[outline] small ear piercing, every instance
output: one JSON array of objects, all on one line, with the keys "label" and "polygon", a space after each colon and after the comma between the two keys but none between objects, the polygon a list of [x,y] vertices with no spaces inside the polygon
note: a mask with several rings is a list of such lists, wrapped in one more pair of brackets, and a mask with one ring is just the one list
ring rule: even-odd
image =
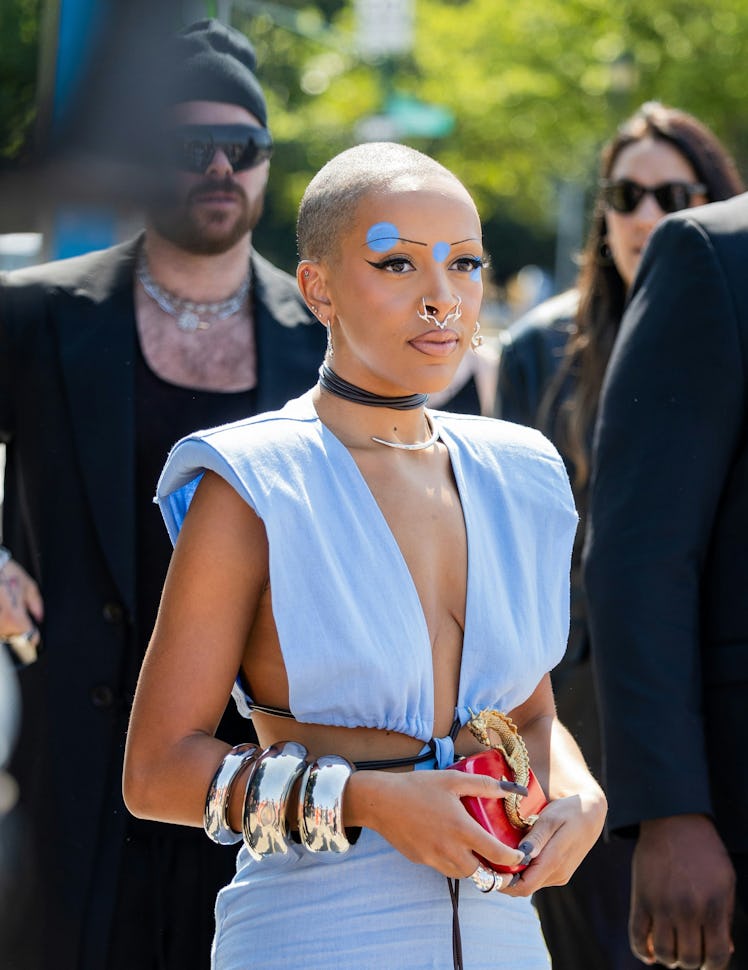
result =
[{"label": "small ear piercing", "polygon": [[308,269],[304,269],[303,272],[303,277],[306,279],[308,279],[310,275],[310,273]]}]

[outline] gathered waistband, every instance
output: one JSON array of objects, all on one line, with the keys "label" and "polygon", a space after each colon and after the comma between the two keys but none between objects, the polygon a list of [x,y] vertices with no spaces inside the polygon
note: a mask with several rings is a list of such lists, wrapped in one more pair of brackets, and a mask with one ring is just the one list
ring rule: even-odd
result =
[{"label": "gathered waistband", "polygon": [[455,717],[448,735],[440,738],[432,738],[417,755],[403,758],[371,760],[355,762],[355,767],[360,770],[374,770],[398,767],[405,767],[412,766],[416,770],[424,770],[445,768],[453,763],[455,759],[454,742],[461,727],[459,718]]},{"label": "gathered waistband", "polygon": [[[357,770],[379,770],[400,767],[413,767],[417,770],[440,769],[450,765],[455,761],[454,742],[461,727],[459,717],[455,716],[448,735],[440,738],[433,738],[427,742],[417,755],[390,759],[376,759],[353,762]],[[246,704],[250,710],[295,720],[293,713],[289,709],[253,703]]]}]

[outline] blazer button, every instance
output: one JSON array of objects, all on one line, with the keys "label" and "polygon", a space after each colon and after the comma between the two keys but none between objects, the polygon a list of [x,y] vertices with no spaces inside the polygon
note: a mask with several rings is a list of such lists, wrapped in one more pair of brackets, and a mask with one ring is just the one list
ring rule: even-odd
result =
[{"label": "blazer button", "polygon": [[116,602],[105,603],[103,610],[103,615],[106,621],[113,624],[118,624],[123,621],[124,613],[122,606]]},{"label": "blazer button", "polygon": [[90,698],[94,707],[105,709],[113,706],[115,699],[115,694],[111,687],[107,685],[95,685],[90,692]]}]

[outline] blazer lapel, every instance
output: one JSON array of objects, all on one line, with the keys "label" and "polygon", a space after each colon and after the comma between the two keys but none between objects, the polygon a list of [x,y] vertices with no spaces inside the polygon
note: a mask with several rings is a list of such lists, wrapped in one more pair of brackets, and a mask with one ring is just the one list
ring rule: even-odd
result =
[{"label": "blazer lapel", "polygon": [[91,511],[102,549],[120,593],[131,617],[135,614],[135,525],[134,490],[135,457],[134,438],[134,371],[136,343],[133,289],[133,266],[138,240],[91,256],[90,269],[79,287],[61,295],[57,320],[61,361],[79,462]]}]

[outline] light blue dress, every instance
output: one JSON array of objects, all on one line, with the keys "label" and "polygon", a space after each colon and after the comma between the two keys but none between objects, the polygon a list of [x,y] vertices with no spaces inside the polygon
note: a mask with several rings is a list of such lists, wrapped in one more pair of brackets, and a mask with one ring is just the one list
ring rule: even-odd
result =
[{"label": "light blue dress", "polygon": [[[309,392],[280,410],[184,438],[172,450],[158,485],[157,498],[173,542],[204,469],[211,469],[229,482],[262,519],[268,534],[273,611],[288,677],[291,712],[303,722],[393,730],[429,742],[433,734],[434,700],[431,644],[416,588],[394,537],[349,452],[318,419]],[[466,618],[456,716],[463,725],[473,712],[489,706],[508,711],[524,701],[563,654],[568,630],[570,553],[577,519],[563,463],[551,444],[536,431],[492,419],[436,412],[429,412],[450,457],[466,524],[468,561]],[[288,854],[256,863],[240,848],[235,879],[217,897],[214,970],[245,970],[250,967],[316,970],[449,970],[452,966],[452,910],[446,878],[428,867],[410,863],[376,833],[367,829],[344,856],[312,855],[294,845]],[[461,880],[459,911],[465,970],[539,970],[550,965],[531,901],[478,892],[470,880]],[[451,738],[437,738],[434,767],[445,767],[455,759]],[[238,685],[233,693],[240,710],[248,714],[247,700]]]}]

